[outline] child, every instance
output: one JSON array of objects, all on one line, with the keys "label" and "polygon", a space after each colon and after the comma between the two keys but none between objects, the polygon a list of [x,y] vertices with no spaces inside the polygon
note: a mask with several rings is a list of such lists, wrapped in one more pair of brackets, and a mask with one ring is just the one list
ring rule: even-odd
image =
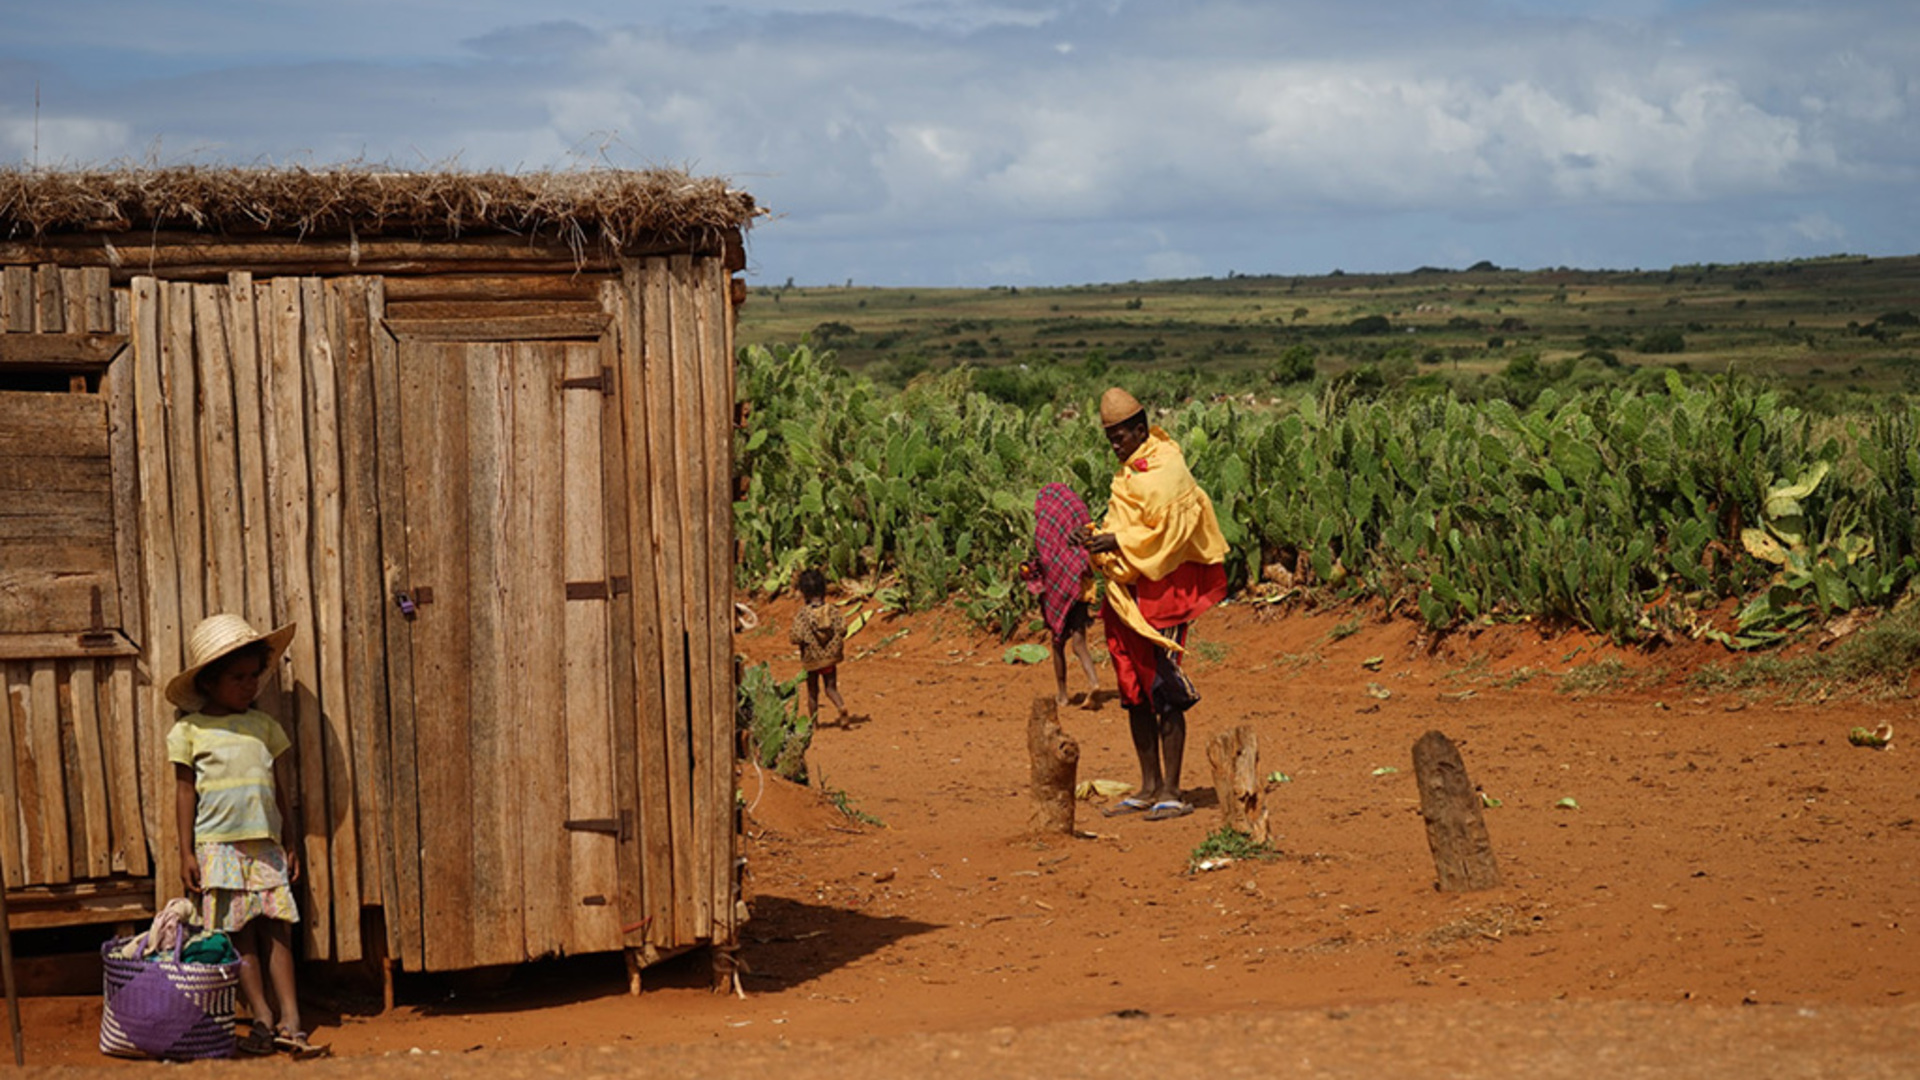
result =
[{"label": "child", "polygon": [[[189,667],[167,683],[166,698],[185,712],[166,735],[167,753],[175,768],[182,869],[187,889],[201,897],[201,922],[228,933],[241,960],[240,987],[252,1018],[249,1031],[238,1040],[243,1053],[267,1054],[280,1050],[301,1058],[324,1055],[329,1048],[311,1045],[301,1023],[294,978],[291,925],[299,919],[291,886],[300,872],[293,820],[287,809],[285,787],[275,781],[274,762],[291,744],[277,720],[253,707],[263,677],[278,661],[297,629],[291,624],[261,635],[237,614],[216,614],[199,623],[188,640]],[[262,971],[271,982],[277,1012],[270,1008]]]},{"label": "child", "polygon": [[1086,552],[1070,541],[1076,531],[1090,520],[1086,505],[1069,487],[1053,482],[1042,487],[1035,500],[1036,530],[1036,557],[1022,568],[1030,590],[1040,596],[1044,619],[1052,635],[1052,652],[1057,706],[1068,704],[1066,651],[1070,643],[1086,675],[1088,690],[1082,708],[1097,708],[1098,681],[1087,641],[1091,602],[1095,597],[1095,580]]},{"label": "child", "polygon": [[804,603],[795,616],[790,629],[790,641],[799,647],[807,678],[807,709],[810,720],[817,719],[819,695],[822,684],[837,713],[836,719],[845,723],[846,708],[837,687],[837,666],[844,654],[844,624],[838,611],[825,603],[826,582],[820,571],[810,568],[799,574],[798,585]]}]

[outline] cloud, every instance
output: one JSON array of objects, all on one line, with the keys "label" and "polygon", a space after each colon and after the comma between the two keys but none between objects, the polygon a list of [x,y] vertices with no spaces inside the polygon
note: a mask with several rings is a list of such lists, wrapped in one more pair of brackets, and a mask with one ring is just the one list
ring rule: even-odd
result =
[{"label": "cloud", "polygon": [[[1728,261],[1768,244],[1807,254],[1848,234],[1914,250],[1911,213],[1888,214],[1903,232],[1819,226],[1819,206],[1890,207],[1920,175],[1920,26],[1889,0],[1837,0],[1813,10],[1774,1],[1641,0],[1630,8],[1542,0],[1328,5],[1222,0],[922,0],[740,0],[721,6],[557,0],[537,16],[504,0],[342,0],[321,20],[310,6],[272,0],[235,19],[237,0],[182,0],[164,31],[142,38],[153,12],[128,0],[104,0],[122,16],[109,24],[38,4],[0,51],[0,153],[19,159],[24,71],[55,89],[59,153],[72,161],[140,155],[158,140],[168,154],[236,161],[351,158],[512,168],[675,164],[735,178],[781,215],[755,238],[761,255],[816,263],[787,270],[804,280],[1092,280],[1196,272],[1229,257],[1246,273],[1288,261],[1354,268],[1393,250],[1422,263],[1471,252],[1505,263],[1598,263],[1637,241],[1650,254],[1674,247],[1673,221],[1703,218],[1702,207],[1767,207],[1767,217],[1696,232],[1700,261]],[[89,47],[123,58],[132,80],[100,81],[83,60]]]}]

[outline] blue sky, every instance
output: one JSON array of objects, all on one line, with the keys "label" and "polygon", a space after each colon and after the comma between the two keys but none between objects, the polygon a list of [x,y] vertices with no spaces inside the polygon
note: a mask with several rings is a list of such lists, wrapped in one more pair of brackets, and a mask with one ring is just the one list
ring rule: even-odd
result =
[{"label": "blue sky", "polygon": [[1857,253],[1920,253],[1920,20],[1908,0],[1837,0],[1821,4],[1700,0],[1390,0],[1339,4],[1254,0],[744,0],[724,5],[644,0],[328,0],[0,0],[0,163],[53,165],[361,162],[517,170],[672,165],[728,178],[774,212],[749,237],[751,281],[929,286],[1070,284],[1248,273],[1402,270],[1422,265],[1619,268]]}]

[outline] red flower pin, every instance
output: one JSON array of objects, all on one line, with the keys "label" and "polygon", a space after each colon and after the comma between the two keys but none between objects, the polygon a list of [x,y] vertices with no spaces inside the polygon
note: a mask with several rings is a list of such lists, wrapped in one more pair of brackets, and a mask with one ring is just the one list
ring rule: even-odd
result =
[{"label": "red flower pin", "polygon": [[1130,464],[1133,469],[1138,472],[1147,472],[1150,466],[1148,460],[1143,457],[1133,459]]}]

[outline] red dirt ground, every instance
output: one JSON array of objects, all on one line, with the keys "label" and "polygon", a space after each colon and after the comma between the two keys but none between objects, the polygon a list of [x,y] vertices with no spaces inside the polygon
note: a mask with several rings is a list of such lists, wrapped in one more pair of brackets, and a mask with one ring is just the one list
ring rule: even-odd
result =
[{"label": "red dirt ground", "polygon": [[[1169,822],[1101,817],[1097,802],[1081,804],[1082,839],[1029,836],[1025,735],[1030,702],[1053,689],[1050,667],[1005,664],[1004,647],[943,612],[871,624],[852,640],[840,678],[854,721],[818,730],[810,757],[816,788],[785,784],[749,766],[740,784],[749,808],[745,999],[708,993],[705,962],[687,957],[648,971],[648,992],[629,999],[617,957],[532,965],[497,979],[403,979],[401,1007],[385,1015],[322,1015],[318,1037],[346,1057],[643,1045],[938,1039],[970,1033],[1065,1031],[1129,1009],[1190,1024],[1283,1025],[1352,1012],[1392,1028],[1415,1015],[1482,1039],[1520,1039],[1564,1007],[1562,1039],[1634,1016],[1699,1034],[1699,1052],[1726,1056],[1749,1035],[1708,1036],[1754,1016],[1772,1039],[1796,1016],[1828,1015],[1885,1038],[1872,1051],[1920,1065],[1920,787],[1911,763],[1915,698],[1789,703],[1779,695],[1689,690],[1683,676],[1726,653],[1705,644],[1626,652],[1586,637],[1507,627],[1451,636],[1429,653],[1410,622],[1342,612],[1279,612],[1231,603],[1198,623],[1188,666],[1205,699],[1192,713],[1185,782],[1198,812]],[[1480,894],[1437,893],[1412,777],[1410,745],[1430,728],[1453,737],[1476,784],[1502,803],[1485,814],[1505,884]],[[1194,873],[1189,856],[1220,823],[1204,749],[1211,734],[1250,723],[1262,746],[1261,770],[1291,777],[1269,788],[1278,856]],[[33,1063],[97,1065],[94,998],[41,998],[27,1002],[27,1043]],[[1080,778],[1136,779],[1125,716],[1109,692],[1096,710],[1064,709],[1060,720],[1081,745]],[[760,607],[761,628],[740,635],[740,651],[785,678],[799,667],[783,632],[793,606],[783,599]],[[1618,689],[1570,693],[1561,678],[1618,660],[1628,677]],[[1886,751],[1849,746],[1848,728],[1887,721],[1897,734]],[[866,825],[833,809],[827,791],[883,823]]]}]

